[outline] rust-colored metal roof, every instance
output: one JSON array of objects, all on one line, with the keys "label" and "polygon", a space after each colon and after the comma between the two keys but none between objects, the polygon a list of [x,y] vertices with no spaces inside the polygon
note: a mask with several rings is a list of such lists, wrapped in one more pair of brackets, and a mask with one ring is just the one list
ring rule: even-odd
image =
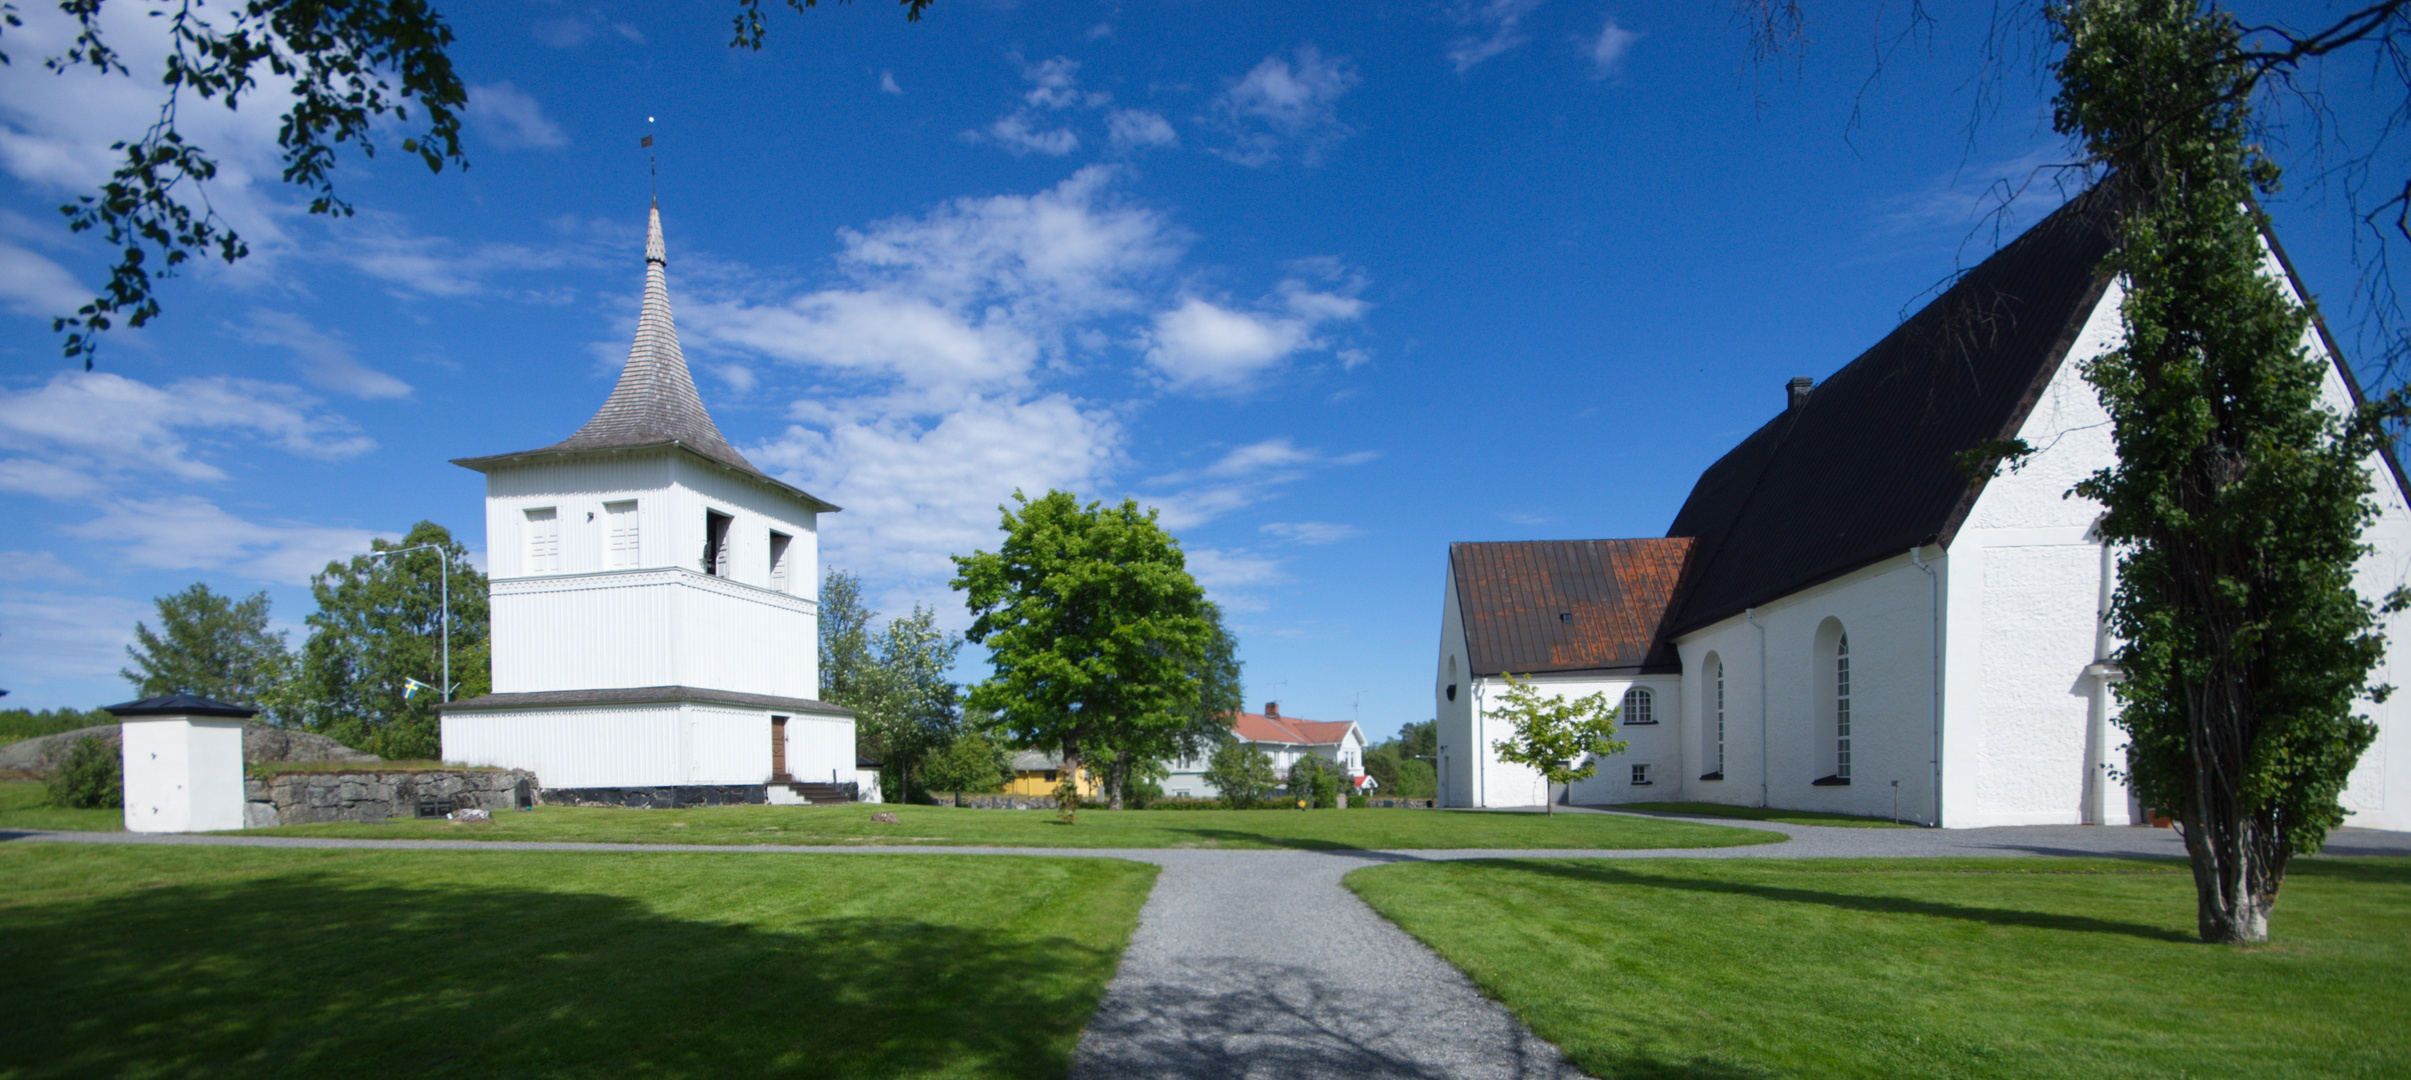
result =
[{"label": "rust-colored metal roof", "polygon": [[1464,625],[1471,675],[1605,670],[1651,673],[1679,671],[1679,656],[1664,634],[1697,541],[1675,538],[1459,543],[1451,545],[1451,572]]}]

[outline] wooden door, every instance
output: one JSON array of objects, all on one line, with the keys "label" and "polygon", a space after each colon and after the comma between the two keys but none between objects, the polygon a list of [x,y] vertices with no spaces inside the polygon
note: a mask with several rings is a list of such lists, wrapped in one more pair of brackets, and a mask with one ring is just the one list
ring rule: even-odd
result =
[{"label": "wooden door", "polygon": [[786,733],[788,717],[774,716],[771,720],[771,753],[773,780],[778,783],[791,782],[786,763],[787,738]]}]

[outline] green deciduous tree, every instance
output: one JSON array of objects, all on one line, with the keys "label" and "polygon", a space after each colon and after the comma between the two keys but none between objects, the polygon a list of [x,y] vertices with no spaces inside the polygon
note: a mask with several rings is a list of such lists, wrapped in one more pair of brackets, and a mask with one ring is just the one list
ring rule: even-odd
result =
[{"label": "green deciduous tree", "polygon": [[465,550],[444,527],[422,520],[398,544],[372,540],[372,553],[435,544],[443,550],[413,551],[384,557],[356,556],[346,563],[331,563],[311,581],[318,609],[307,621],[312,633],[302,653],[301,676],[276,705],[296,716],[305,728],[390,759],[434,758],[440,751],[436,706],[442,693],[412,690],[409,681],[440,687],[443,666],[442,573],[449,567],[452,696],[457,699],[482,695],[490,690],[490,631],[486,577],[468,564]]},{"label": "green deciduous tree", "polygon": [[2121,548],[2112,622],[2123,639],[2122,725],[2129,732],[2128,777],[2138,797],[2180,821],[2197,883],[2199,934],[2212,942],[2261,941],[2291,856],[2316,850],[2345,815],[2337,798],[2375,727],[2354,710],[2374,695],[2367,676],[2384,653],[2371,605],[2352,587],[2361,531],[2376,513],[2366,463],[2385,446],[2381,422],[2402,412],[2394,399],[2341,418],[2319,405],[2325,362],[2304,345],[2309,316],[2270,274],[2253,193],[2273,190],[2279,170],[2250,142],[2248,103],[2260,68],[2241,53],[2233,20],[2188,0],[2089,0],[2052,5],[2048,15],[2063,46],[2054,119],[2109,176],[2121,215],[2111,267],[2123,275],[2126,343],[2085,369],[2113,420],[2119,460],[2076,488],[2107,507],[2099,531]]},{"label": "green deciduous tree", "polygon": [[1009,775],[1009,756],[982,732],[966,730],[928,759],[922,775],[928,791],[985,792],[1001,787]]},{"label": "green deciduous tree", "polygon": [[936,626],[934,612],[916,605],[910,614],[890,620],[884,628],[871,629],[879,614],[862,603],[860,579],[838,569],[824,575],[821,599],[821,698],[857,712],[857,753],[881,761],[884,776],[892,778],[897,801],[907,801],[927,756],[953,742],[961,729],[959,688],[948,679],[962,640]]},{"label": "green deciduous tree", "polygon": [[1286,789],[1291,798],[1303,801],[1312,808],[1329,808],[1335,805],[1341,774],[1336,763],[1308,752],[1293,762],[1286,777]]},{"label": "green deciduous tree", "polygon": [[[138,642],[125,650],[133,665],[119,674],[134,686],[138,698],[188,692],[235,704],[258,706],[277,698],[294,673],[294,661],[283,633],[269,631],[270,598],[264,590],[238,601],[214,592],[206,584],[196,583],[185,590],[155,599],[159,629],[139,621],[134,631]],[[263,720],[281,724],[284,718],[268,713]]]},{"label": "green deciduous tree", "polygon": [[1232,738],[1224,741],[1213,749],[1204,777],[1205,781],[1214,786],[1221,800],[1231,809],[1254,808],[1280,781],[1270,757],[1256,747]]},{"label": "green deciduous tree", "polygon": [[953,587],[964,591],[974,622],[966,637],[989,648],[995,674],[972,689],[970,698],[1019,744],[1060,749],[1066,778],[1077,773],[1088,748],[1145,747],[1196,722],[1202,670],[1213,636],[1201,589],[1188,572],[1178,543],[1132,500],[1113,507],[1081,503],[1070,493],[1053,491],[1034,501],[1016,491],[1017,508],[1002,507],[1005,538],[998,551],[957,556]]},{"label": "green deciduous tree", "polygon": [[1169,775],[1166,761],[1203,757],[1232,736],[1232,723],[1243,704],[1242,663],[1236,656],[1236,640],[1223,623],[1219,607],[1209,601],[1199,601],[1198,611],[1210,626],[1206,647],[1190,673],[1197,683],[1197,701],[1188,709],[1186,721],[1176,725],[1127,727],[1102,733],[1088,748],[1112,808],[1121,809],[1136,786],[1156,782]]},{"label": "green deciduous tree", "polygon": [[[1596,773],[1598,757],[1622,752],[1628,744],[1614,738],[1619,709],[1609,704],[1603,692],[1572,698],[1540,692],[1529,680],[1508,674],[1509,688],[1495,714],[1511,726],[1513,735],[1492,745],[1503,761],[1535,768],[1550,785],[1562,785],[1588,778]],[[1553,816],[1554,796],[1547,800],[1548,812]]]}]

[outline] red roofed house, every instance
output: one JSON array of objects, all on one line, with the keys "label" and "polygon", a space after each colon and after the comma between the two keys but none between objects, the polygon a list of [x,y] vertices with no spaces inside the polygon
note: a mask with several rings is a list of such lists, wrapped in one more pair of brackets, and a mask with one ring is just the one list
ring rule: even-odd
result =
[{"label": "red roofed house", "polygon": [[[1238,739],[1270,756],[1277,776],[1285,777],[1293,764],[1309,753],[1336,763],[1350,779],[1363,776],[1366,739],[1354,721],[1313,721],[1281,716],[1277,702],[1267,702],[1261,714],[1239,713],[1233,725]],[[1162,782],[1165,794],[1172,796],[1210,798],[1220,794],[1203,776],[1208,761],[1202,758],[1172,761],[1169,776]]]}]

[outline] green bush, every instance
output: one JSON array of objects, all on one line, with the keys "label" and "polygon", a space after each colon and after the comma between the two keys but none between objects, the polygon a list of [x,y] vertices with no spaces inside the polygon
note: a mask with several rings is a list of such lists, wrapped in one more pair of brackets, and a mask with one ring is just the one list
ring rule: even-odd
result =
[{"label": "green bush", "polygon": [[65,759],[46,781],[50,802],[57,806],[82,809],[123,807],[123,783],[121,754],[116,745],[97,737],[84,737],[73,744]]},{"label": "green bush", "polygon": [[1289,773],[1287,790],[1291,800],[1306,799],[1313,808],[1322,809],[1336,807],[1336,796],[1341,780],[1336,765],[1328,760],[1309,754],[1294,762]]},{"label": "green bush", "polygon": [[929,758],[922,768],[922,786],[931,791],[966,792],[988,792],[1000,789],[1008,778],[1009,760],[1004,751],[981,733],[969,732],[960,736]]},{"label": "green bush", "polygon": [[1235,809],[1251,806],[1263,800],[1278,782],[1270,758],[1258,749],[1234,739],[1223,739],[1212,753],[1204,779],[1219,792],[1225,805]]}]

